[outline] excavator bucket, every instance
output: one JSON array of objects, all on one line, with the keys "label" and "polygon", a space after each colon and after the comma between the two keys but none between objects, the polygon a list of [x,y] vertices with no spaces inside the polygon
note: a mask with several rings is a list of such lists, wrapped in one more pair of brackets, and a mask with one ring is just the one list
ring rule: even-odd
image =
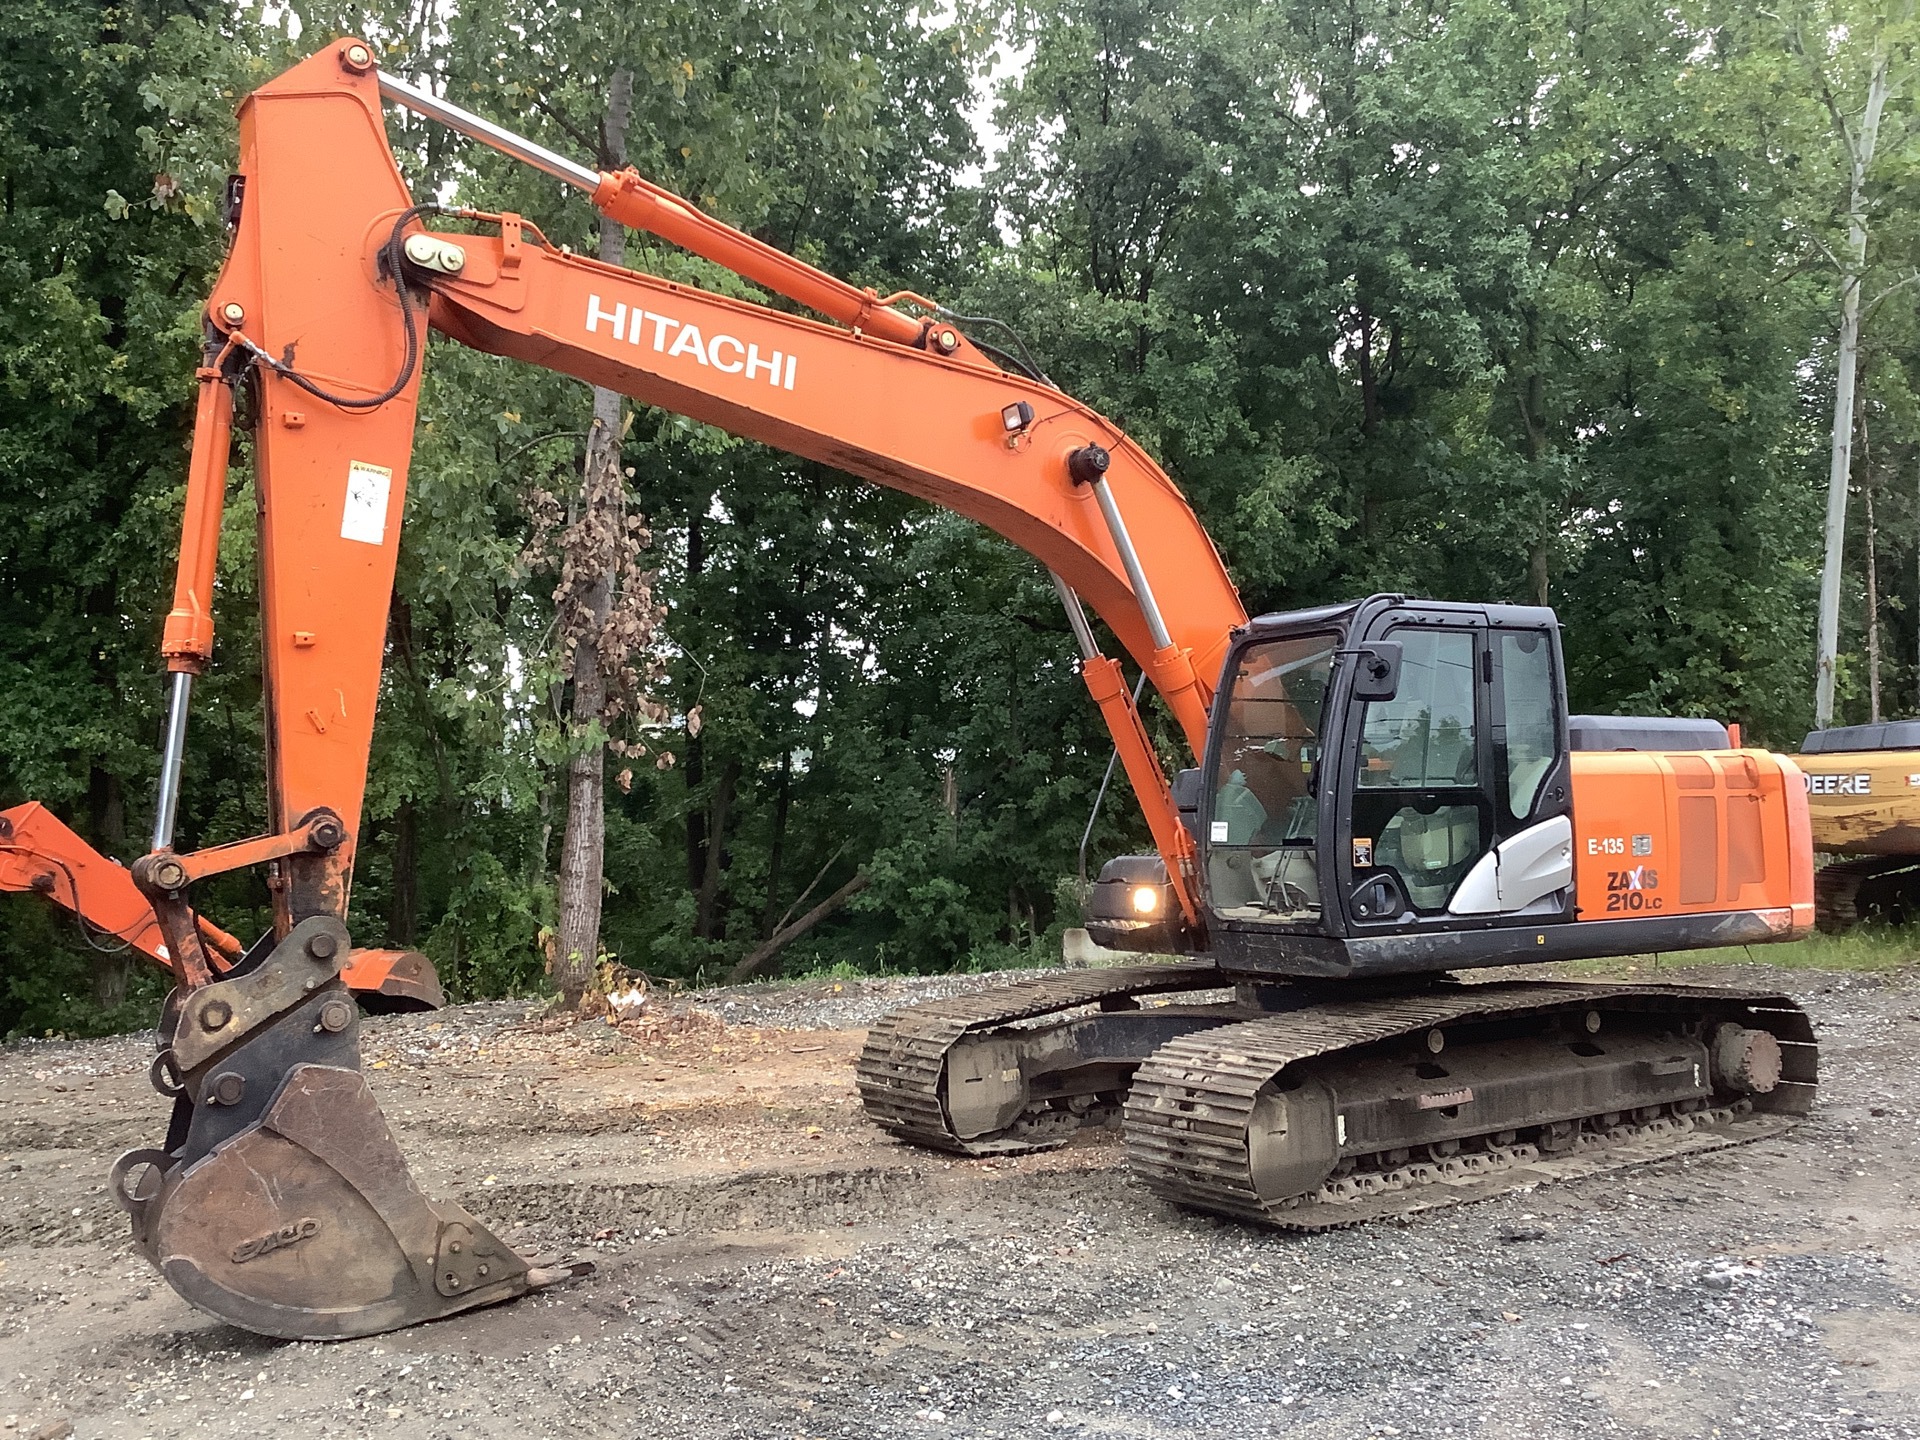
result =
[{"label": "excavator bucket", "polygon": [[301,923],[257,965],[169,998],[153,1073],[156,1087],[176,1101],[166,1146],[128,1152],[114,1164],[108,1189],[131,1216],[134,1242],[186,1300],[212,1315],[255,1332],[290,1339],[340,1339],[379,1333],[511,1298],[591,1270],[585,1265],[542,1266],[515,1250],[460,1206],[427,1198],[415,1182],[360,1067],[357,1008],[339,975],[351,953],[345,928],[330,916]]},{"label": "excavator bucket", "polygon": [[441,1009],[446,1003],[432,960],[417,951],[357,950],[342,973],[342,979],[368,1013],[395,1013]]}]

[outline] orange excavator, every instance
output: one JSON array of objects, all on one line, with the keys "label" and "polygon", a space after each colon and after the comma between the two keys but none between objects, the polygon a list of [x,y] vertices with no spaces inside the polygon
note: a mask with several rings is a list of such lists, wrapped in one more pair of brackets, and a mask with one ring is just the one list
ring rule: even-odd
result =
[{"label": "orange excavator", "polygon": [[[1557,623],[1547,609],[1374,598],[1250,620],[1210,540],[1176,487],[1129,437],[935,303],[849,286],[712,219],[632,172],[595,173],[380,71],[368,44],[334,43],[243,102],[230,253],[210,300],[177,586],[162,645],[172,689],[153,850],[132,867],[178,981],[163,1014],[155,1082],[175,1103],[165,1143],[116,1161],[110,1183],[142,1250],[187,1300],[233,1323],[274,1336],[321,1338],[371,1333],[506,1299],[580,1271],[523,1257],[464,1210],[420,1193],[364,1079],[341,969],[351,954],[345,920],[427,332],[563,373],[941,505],[989,526],[1050,569],[1081,653],[1080,669],[1146,815],[1157,853],[1107,863],[1088,920],[1107,944],[1186,957],[1016,985],[895,1013],[873,1026],[857,1072],[869,1116],[903,1139],[973,1155],[1039,1149],[1091,1124],[1123,1122],[1131,1161],[1157,1191],[1183,1204],[1276,1225],[1343,1224],[1776,1133],[1809,1108],[1817,1074],[1811,1027],[1792,1000],[1762,991],[1456,978],[1462,968],[1784,939],[1812,924],[1806,789],[1790,761],[1755,749],[1670,752],[1624,723],[1601,754],[1571,748]],[[211,656],[214,560],[236,401],[252,426],[259,510],[271,824],[268,834],[191,854],[171,844],[190,687]],[[825,319],[780,312],[568,254],[521,217],[423,205],[407,193],[385,139],[382,99],[406,106],[586,192],[606,216],[702,255]],[[223,971],[191,903],[197,881],[255,864],[270,867],[276,919],[272,940]],[[1155,687],[1198,763],[1167,779],[1117,659],[1101,652],[1088,605]]]},{"label": "orange excavator", "polygon": [[[72,913],[88,946],[109,953],[132,952],[163,970],[172,967],[153,909],[126,869],[97,851],[43,805],[31,802],[0,811],[0,891],[40,895]],[[416,951],[356,948],[340,975],[363,1009],[375,1013],[439,1009],[445,1004],[436,969],[429,958]],[[223,974],[245,955],[243,942],[198,914],[195,919],[211,967]]]}]

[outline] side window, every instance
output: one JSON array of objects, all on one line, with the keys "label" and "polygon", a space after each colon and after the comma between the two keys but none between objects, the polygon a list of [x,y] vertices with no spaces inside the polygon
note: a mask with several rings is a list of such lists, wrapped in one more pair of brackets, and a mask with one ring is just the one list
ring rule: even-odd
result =
[{"label": "side window", "polygon": [[1475,636],[1469,632],[1404,627],[1391,634],[1402,645],[1402,667],[1395,699],[1367,703],[1362,721],[1353,809],[1353,863],[1356,880],[1389,871],[1404,889],[1406,900],[1417,913],[1442,912],[1458,884],[1491,841],[1479,768],[1475,703],[1477,671]]},{"label": "side window", "polygon": [[1394,633],[1403,646],[1402,670],[1396,699],[1368,704],[1361,740],[1363,758],[1358,782],[1362,789],[1426,789],[1478,784],[1474,702],[1474,639],[1470,633],[1401,630]]},{"label": "side window", "polygon": [[1506,741],[1506,774],[1509,810],[1514,819],[1525,819],[1532,813],[1540,788],[1556,759],[1557,731],[1555,712],[1556,687],[1548,637],[1539,631],[1499,632],[1498,649]]}]

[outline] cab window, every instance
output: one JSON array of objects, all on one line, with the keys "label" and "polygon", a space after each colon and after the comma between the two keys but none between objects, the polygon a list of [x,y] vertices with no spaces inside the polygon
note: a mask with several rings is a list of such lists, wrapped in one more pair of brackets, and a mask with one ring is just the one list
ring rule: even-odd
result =
[{"label": "cab window", "polygon": [[1361,728],[1354,808],[1354,865],[1357,874],[1386,869],[1397,877],[1415,912],[1442,911],[1459,882],[1489,846],[1488,817],[1483,814],[1475,704],[1475,637],[1471,632],[1401,628],[1392,636],[1402,644],[1402,667],[1395,699],[1367,703]]},{"label": "cab window", "polygon": [[1324,634],[1275,639],[1243,650],[1233,684],[1212,783],[1208,825],[1210,890],[1216,912],[1226,918],[1295,924],[1317,921],[1321,908],[1315,850],[1317,769],[1321,756],[1322,713],[1338,637]]},{"label": "cab window", "polygon": [[1552,648],[1547,634],[1537,631],[1502,631],[1498,635],[1502,707],[1506,741],[1505,771],[1508,810],[1515,820],[1526,820],[1533,812],[1541,788],[1558,755],[1558,733],[1555,714],[1556,683],[1552,670]]}]

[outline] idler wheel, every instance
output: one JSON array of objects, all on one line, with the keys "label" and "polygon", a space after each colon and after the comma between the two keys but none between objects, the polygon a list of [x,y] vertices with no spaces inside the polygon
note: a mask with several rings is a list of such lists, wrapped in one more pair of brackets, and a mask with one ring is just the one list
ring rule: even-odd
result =
[{"label": "idler wheel", "polygon": [[1714,1076],[1718,1084],[1745,1093],[1768,1094],[1779,1084],[1782,1074],[1782,1053],[1778,1038],[1766,1031],[1726,1023],[1714,1028],[1709,1048]]}]

